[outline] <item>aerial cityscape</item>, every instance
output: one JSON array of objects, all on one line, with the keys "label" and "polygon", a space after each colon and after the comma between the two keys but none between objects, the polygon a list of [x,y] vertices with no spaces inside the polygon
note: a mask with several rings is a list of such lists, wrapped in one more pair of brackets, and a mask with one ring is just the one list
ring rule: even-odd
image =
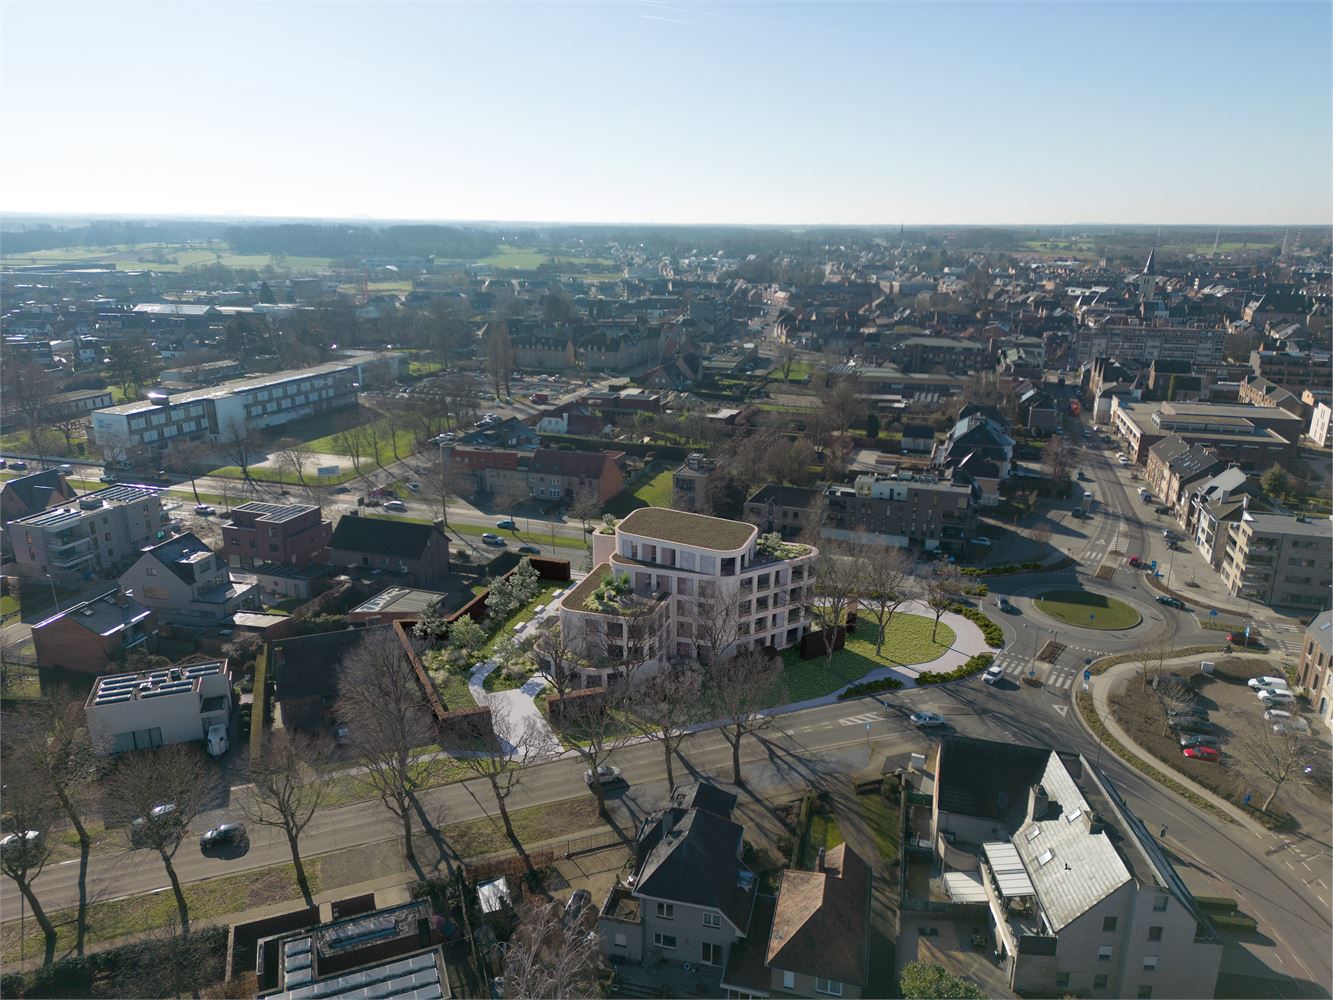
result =
[{"label": "aerial cityscape", "polygon": [[[4,4],[0,235],[0,997],[1304,998],[1333,996],[1333,12],[1327,4],[673,3],[619,4]],[[1229,72],[1280,53],[1282,74]]]}]

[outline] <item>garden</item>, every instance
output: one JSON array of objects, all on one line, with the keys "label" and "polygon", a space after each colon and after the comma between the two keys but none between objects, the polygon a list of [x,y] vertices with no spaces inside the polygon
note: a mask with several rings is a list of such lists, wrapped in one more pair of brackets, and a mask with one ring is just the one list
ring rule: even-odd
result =
[{"label": "garden", "polygon": [[934,661],[955,643],[956,635],[947,624],[940,622],[936,631],[933,618],[917,615],[899,613],[893,615],[885,629],[884,640],[878,654],[874,640],[876,625],[873,620],[863,617],[848,637],[843,648],[834,652],[831,662],[823,655],[803,661],[795,647],[783,651],[782,658],[787,700],[794,703],[823,697],[860,680],[871,671]]}]

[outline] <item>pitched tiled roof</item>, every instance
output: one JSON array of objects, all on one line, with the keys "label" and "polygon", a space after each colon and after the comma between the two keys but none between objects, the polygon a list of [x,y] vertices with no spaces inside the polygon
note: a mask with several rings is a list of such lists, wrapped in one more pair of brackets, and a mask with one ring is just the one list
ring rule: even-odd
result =
[{"label": "pitched tiled roof", "polygon": [[529,473],[589,479],[598,479],[608,463],[615,461],[615,456],[624,453],[587,452],[567,451],[539,448],[533,453],[529,465]]},{"label": "pitched tiled roof", "polygon": [[844,843],[827,852],[824,872],[783,871],[766,956],[767,965],[780,969],[861,986],[868,982],[868,910],[871,873],[867,864]]},{"label": "pitched tiled roof", "polygon": [[276,689],[275,699],[279,702],[291,699],[323,695],[336,698],[338,672],[341,660],[360,643],[390,626],[381,625],[362,628],[353,628],[275,641],[270,645],[269,662]]},{"label": "pitched tiled roof", "polygon": [[635,895],[720,910],[737,929],[744,931],[748,925],[756,880],[750,870],[739,858],[743,829],[739,824],[698,808],[687,810],[671,808],[650,818],[641,830],[636,848],[639,858]]},{"label": "pitched tiled roof", "polygon": [[9,480],[0,485],[1,489],[17,498],[29,512],[41,511],[51,505],[54,497],[62,499],[73,499],[75,495],[73,488],[69,486],[61,472],[53,469],[24,476]]},{"label": "pitched tiled roof", "polygon": [[433,525],[348,514],[341,517],[330,542],[332,549],[414,560],[421,558],[436,529]]}]

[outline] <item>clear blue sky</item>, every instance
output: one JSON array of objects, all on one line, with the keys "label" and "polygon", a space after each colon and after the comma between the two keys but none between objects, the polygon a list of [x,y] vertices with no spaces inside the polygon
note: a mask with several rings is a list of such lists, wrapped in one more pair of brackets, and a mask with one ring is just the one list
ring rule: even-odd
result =
[{"label": "clear blue sky", "polygon": [[1,211],[720,223],[1328,223],[1331,210],[1330,4],[1321,3],[1011,3],[697,4],[676,0],[636,3],[92,4],[3,2]]}]

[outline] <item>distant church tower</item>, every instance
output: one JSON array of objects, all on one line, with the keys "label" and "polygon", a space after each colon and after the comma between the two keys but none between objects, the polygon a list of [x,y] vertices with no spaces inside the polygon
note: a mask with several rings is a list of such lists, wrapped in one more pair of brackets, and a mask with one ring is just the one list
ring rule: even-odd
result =
[{"label": "distant church tower", "polygon": [[1151,250],[1141,274],[1148,276],[1155,276],[1158,274],[1155,262],[1155,247]]}]

